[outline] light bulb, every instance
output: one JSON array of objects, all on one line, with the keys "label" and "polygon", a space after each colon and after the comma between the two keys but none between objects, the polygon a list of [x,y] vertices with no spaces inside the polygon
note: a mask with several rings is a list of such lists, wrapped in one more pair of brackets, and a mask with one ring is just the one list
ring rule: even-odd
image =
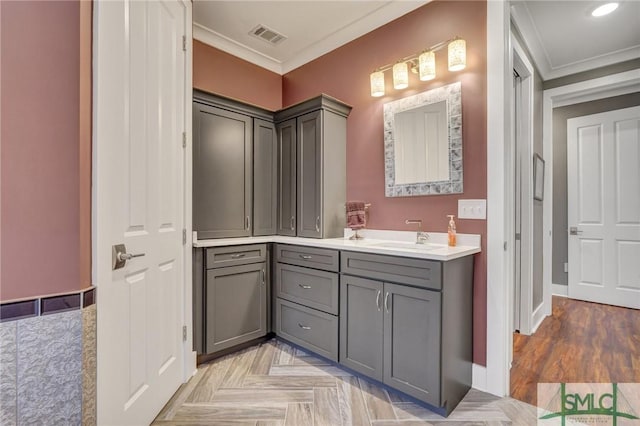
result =
[{"label": "light bulb", "polygon": [[460,71],[466,67],[466,42],[462,39],[457,38],[448,44],[448,67],[449,71]]},{"label": "light bulb", "polygon": [[428,51],[423,53],[419,57],[419,77],[421,81],[426,81],[434,79],[436,75],[435,55],[433,51]]},{"label": "light bulb", "polygon": [[406,62],[397,62],[393,67],[393,83],[395,89],[404,89],[408,87],[408,68]]},{"label": "light bulb", "polygon": [[371,72],[370,76],[371,96],[376,97],[380,97],[385,94],[385,90],[384,73],[381,71],[376,71],[372,73]]}]

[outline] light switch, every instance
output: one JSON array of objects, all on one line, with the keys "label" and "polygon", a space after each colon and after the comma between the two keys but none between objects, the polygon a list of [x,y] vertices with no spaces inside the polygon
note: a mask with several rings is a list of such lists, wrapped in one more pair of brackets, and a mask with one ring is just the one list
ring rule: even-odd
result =
[{"label": "light switch", "polygon": [[477,219],[486,220],[486,199],[471,199],[469,200],[458,200],[458,218],[463,219]]}]

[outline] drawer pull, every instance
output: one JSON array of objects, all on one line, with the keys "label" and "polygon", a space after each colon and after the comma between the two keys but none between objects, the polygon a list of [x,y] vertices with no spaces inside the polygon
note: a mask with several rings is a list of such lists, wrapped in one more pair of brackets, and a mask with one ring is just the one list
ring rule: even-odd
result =
[{"label": "drawer pull", "polygon": [[310,289],[313,288],[309,285],[298,284],[300,288],[305,289]]},{"label": "drawer pull", "polygon": [[262,275],[262,285],[265,285],[266,283],[266,276],[265,269],[262,269],[261,273]]},{"label": "drawer pull", "polygon": [[311,330],[311,327],[309,326],[305,326],[299,323],[298,322],[298,326],[303,329],[306,330]]},{"label": "drawer pull", "polygon": [[320,231],[320,217],[319,215],[316,219],[315,228],[317,233],[321,232]]},{"label": "drawer pull", "polygon": [[380,296],[381,298],[381,290],[379,290],[377,291],[376,300],[376,305],[378,309],[378,311],[381,311],[382,307],[380,303],[381,303]]},{"label": "drawer pull", "polygon": [[388,301],[390,293],[388,291],[385,296],[384,303],[385,308],[387,313],[391,312],[389,310],[389,308]]},{"label": "drawer pull", "polygon": [[290,230],[293,231],[295,230],[295,219],[293,215],[290,219]]},{"label": "drawer pull", "polygon": [[245,254],[243,253],[238,253],[240,254],[235,254],[231,255],[232,260],[233,259],[237,259],[245,257]]},{"label": "drawer pull", "polygon": [[313,258],[312,257],[311,255],[304,255],[300,254],[299,257],[305,260],[309,260]]}]

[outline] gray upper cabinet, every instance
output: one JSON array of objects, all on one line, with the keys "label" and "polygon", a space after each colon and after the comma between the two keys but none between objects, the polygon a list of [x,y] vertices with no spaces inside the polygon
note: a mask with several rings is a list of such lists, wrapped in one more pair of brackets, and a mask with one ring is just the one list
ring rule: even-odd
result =
[{"label": "gray upper cabinet", "polygon": [[440,320],[441,296],[439,292],[399,285],[384,283],[384,290],[384,373],[383,382],[407,394],[436,406],[440,406],[440,371],[441,325]]},{"label": "gray upper cabinet", "polygon": [[193,111],[193,227],[198,233],[198,239],[251,236],[252,194],[252,138],[253,132],[252,119],[248,116],[212,106],[194,102]]},{"label": "gray upper cabinet", "polygon": [[315,111],[297,118],[298,136],[298,143],[297,162],[298,166],[297,175],[299,183],[297,193],[298,204],[297,213],[297,235],[303,237],[322,238],[322,185],[322,111]]},{"label": "gray upper cabinet", "polygon": [[193,225],[199,239],[276,235],[278,206],[278,143],[273,112],[194,89],[193,120]]},{"label": "gray upper cabinet", "polygon": [[253,236],[276,235],[277,219],[277,170],[278,150],[275,126],[272,122],[254,118],[254,129],[253,144],[254,150],[253,159],[254,163],[253,172]]},{"label": "gray upper cabinet", "polygon": [[[345,207],[346,197],[346,147],[347,117],[352,107],[328,96],[322,95],[275,113],[275,120],[280,126],[283,142],[294,135],[296,139],[295,151],[291,149],[286,155],[290,160],[292,166],[284,166],[285,155],[281,155],[280,190],[279,233],[283,235],[293,235],[290,229],[291,217],[288,231],[285,222],[293,208],[292,198],[296,203],[295,227],[297,236],[316,238],[329,238],[342,236],[346,221]],[[295,171],[295,197],[287,198],[294,188],[285,180],[290,178]],[[295,135],[290,129],[294,118],[296,122]]]},{"label": "gray upper cabinet", "polygon": [[278,201],[277,224],[277,235],[296,236],[296,183],[297,179],[296,172],[296,145],[297,141],[296,132],[296,119],[291,119],[277,125],[278,161]]}]

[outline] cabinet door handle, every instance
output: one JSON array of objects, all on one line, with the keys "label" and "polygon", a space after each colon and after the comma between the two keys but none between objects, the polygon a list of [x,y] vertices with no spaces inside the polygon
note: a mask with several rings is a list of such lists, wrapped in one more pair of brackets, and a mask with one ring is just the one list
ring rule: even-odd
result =
[{"label": "cabinet door handle", "polygon": [[299,323],[298,322],[298,326],[303,329],[306,330],[311,330],[311,327],[309,326],[305,326]]},{"label": "cabinet door handle", "polygon": [[320,217],[319,215],[316,219],[315,228],[316,228],[316,232],[320,232]]},{"label": "cabinet door handle", "polygon": [[233,259],[237,259],[245,257],[245,254],[243,253],[239,253],[241,254],[235,254],[231,255],[232,260]]},{"label": "cabinet door handle", "polygon": [[262,272],[262,285],[265,285],[266,281],[266,276],[265,269],[262,269],[261,274]]},{"label": "cabinet door handle", "polygon": [[378,311],[381,311],[382,308],[380,304],[381,300],[380,301],[381,294],[381,290],[379,290],[377,291],[376,300],[376,305],[378,309]]},{"label": "cabinet door handle", "polygon": [[250,220],[249,216],[246,216],[245,221],[246,230],[249,230],[250,228]]},{"label": "cabinet door handle", "polygon": [[305,260],[309,260],[313,258],[312,257],[311,255],[301,255],[303,254],[299,255],[299,257]]},{"label": "cabinet door handle", "polygon": [[385,309],[388,314],[390,312],[388,302],[390,293],[388,291],[385,296],[384,303]]},{"label": "cabinet door handle", "polygon": [[295,229],[295,219],[293,215],[290,219],[290,228],[293,232]]},{"label": "cabinet door handle", "polygon": [[305,289],[311,289],[312,287],[308,285],[298,284],[300,288]]}]

